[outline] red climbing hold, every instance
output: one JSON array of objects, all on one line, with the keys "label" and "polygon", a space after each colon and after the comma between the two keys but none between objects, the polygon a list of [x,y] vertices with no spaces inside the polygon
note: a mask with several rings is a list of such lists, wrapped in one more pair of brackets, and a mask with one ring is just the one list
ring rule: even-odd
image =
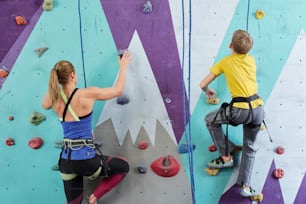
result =
[{"label": "red climbing hold", "polygon": [[14,116],[10,115],[9,117],[8,115],[8,120],[13,121],[14,120]]},{"label": "red climbing hold", "polygon": [[138,148],[142,150],[148,149],[147,148],[149,144],[147,143],[149,142],[144,141],[140,141],[138,144]]},{"label": "red climbing hold", "polygon": [[280,146],[279,145],[276,149],[276,153],[279,154],[283,154],[285,150],[284,147]]},{"label": "red climbing hold", "polygon": [[10,138],[6,138],[5,143],[7,146],[11,146],[15,144],[14,139]]},{"label": "red climbing hold", "polygon": [[30,140],[28,144],[31,148],[36,149],[40,148],[42,146],[43,142],[43,141],[40,137],[36,137],[34,138],[33,138]]},{"label": "red climbing hold", "polygon": [[176,175],[179,171],[180,167],[178,162],[177,161],[173,156],[169,155],[165,157],[161,157],[155,160],[151,165],[152,170],[158,175],[161,176],[166,177],[170,177]]},{"label": "red climbing hold", "polygon": [[215,145],[213,144],[209,146],[208,149],[210,152],[215,152],[217,149]]},{"label": "red climbing hold", "polygon": [[16,16],[15,18],[16,24],[21,25],[26,25],[28,23],[25,17],[21,16]]},{"label": "red climbing hold", "polygon": [[275,169],[273,173],[274,177],[280,179],[278,178],[282,178],[284,176],[284,172],[283,169],[279,168],[277,169]]}]

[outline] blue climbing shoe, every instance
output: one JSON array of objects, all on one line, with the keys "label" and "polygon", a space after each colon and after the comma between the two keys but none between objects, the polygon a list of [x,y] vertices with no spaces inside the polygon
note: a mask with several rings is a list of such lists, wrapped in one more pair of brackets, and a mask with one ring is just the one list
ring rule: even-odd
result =
[{"label": "blue climbing shoe", "polygon": [[211,161],[207,163],[207,166],[210,168],[218,168],[218,169],[231,167],[234,166],[234,162],[232,158],[228,161],[224,161],[222,157],[220,155],[220,157]]}]

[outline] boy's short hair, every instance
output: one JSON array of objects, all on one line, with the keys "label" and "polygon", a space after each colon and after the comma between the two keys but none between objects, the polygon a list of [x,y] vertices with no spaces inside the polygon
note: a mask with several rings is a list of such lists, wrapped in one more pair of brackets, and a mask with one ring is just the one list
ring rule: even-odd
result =
[{"label": "boy's short hair", "polygon": [[253,44],[253,40],[249,33],[243,30],[237,30],[233,33],[232,42],[233,49],[236,53],[240,54],[244,54],[248,53],[251,48],[252,48]]}]

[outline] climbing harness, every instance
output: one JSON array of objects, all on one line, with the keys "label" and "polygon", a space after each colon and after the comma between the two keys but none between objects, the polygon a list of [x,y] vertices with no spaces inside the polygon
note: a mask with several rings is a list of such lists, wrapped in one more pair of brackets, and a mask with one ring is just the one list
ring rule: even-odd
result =
[{"label": "climbing harness", "polygon": [[[257,94],[255,94],[249,97],[233,97],[230,103],[226,103],[226,102],[222,104],[214,118],[213,123],[216,121],[218,115],[220,114],[224,114],[226,121],[227,119],[226,126],[226,132],[224,136],[225,138],[225,155],[230,155],[228,145],[229,145],[228,134],[228,126],[230,125],[234,126],[238,126],[239,124],[243,124],[247,122],[250,118],[253,118],[253,110],[251,102],[260,98]],[[238,124],[231,120],[231,114],[232,108],[234,103],[239,103],[242,102],[248,103],[249,107],[249,111],[248,116],[245,121]],[[270,141],[272,142],[272,139],[267,127],[266,122],[263,120],[262,122],[266,128],[267,130]],[[228,112],[227,110],[228,107]]]},{"label": "climbing harness", "polygon": [[64,149],[67,149],[68,148],[72,150],[79,150],[85,146],[86,146],[93,149],[95,148],[95,144],[94,144],[93,140],[89,139],[64,139]]},{"label": "climbing harness", "polygon": [[[192,196],[192,200],[193,204],[196,204],[195,195],[195,188],[193,168],[193,156],[192,141],[191,132],[190,111],[190,103],[188,99],[188,110],[186,115],[186,109],[185,104],[186,106],[185,95],[184,73],[185,60],[184,62],[185,56],[185,11],[184,0],[181,1],[182,5],[182,28],[183,26],[182,33],[183,34],[182,41],[182,90],[184,121],[184,125],[188,124],[188,128],[185,129],[185,133],[187,144],[188,151],[188,155],[190,174],[191,190]],[[191,0],[188,1],[189,9],[189,25],[188,46],[188,97],[186,97],[190,99],[190,94],[191,88],[190,84],[191,78],[191,41],[192,25],[192,21]]]},{"label": "climbing harness", "polygon": [[102,145],[103,144],[97,144],[96,142],[95,147],[96,149],[99,153],[101,157],[101,160],[104,172],[104,177],[107,178],[109,177],[108,172],[110,169],[106,161],[105,160],[105,156],[103,154],[101,149]]},{"label": "climbing harness", "polygon": [[66,139],[66,137],[63,141],[63,150],[65,151],[69,151],[68,156],[68,160],[72,159],[71,158],[71,150],[76,151],[80,150],[81,149],[85,146],[96,150],[101,158],[101,164],[103,167],[104,173],[104,177],[107,178],[109,177],[108,172],[110,170],[108,165],[106,161],[105,162],[105,157],[101,150],[102,144],[94,143],[95,142],[91,139]]}]

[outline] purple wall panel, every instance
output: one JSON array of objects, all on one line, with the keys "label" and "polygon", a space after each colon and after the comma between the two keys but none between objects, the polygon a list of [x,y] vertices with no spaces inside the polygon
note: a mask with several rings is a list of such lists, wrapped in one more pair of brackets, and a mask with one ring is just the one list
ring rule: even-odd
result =
[{"label": "purple wall panel", "polygon": [[181,67],[178,50],[176,42],[169,4],[167,0],[162,0],[153,2],[153,12],[146,14],[142,12],[144,1],[142,0],[134,0],[133,2],[124,0],[101,0],[102,6],[106,16],[113,36],[118,49],[123,49],[127,48],[135,31],[137,31],[154,74],[164,101],[168,98],[171,99],[171,103],[165,103],[166,108],[170,117],[177,141],[179,141],[185,128],[184,120],[183,100],[187,105],[186,93],[183,97],[182,84],[183,80]]}]

